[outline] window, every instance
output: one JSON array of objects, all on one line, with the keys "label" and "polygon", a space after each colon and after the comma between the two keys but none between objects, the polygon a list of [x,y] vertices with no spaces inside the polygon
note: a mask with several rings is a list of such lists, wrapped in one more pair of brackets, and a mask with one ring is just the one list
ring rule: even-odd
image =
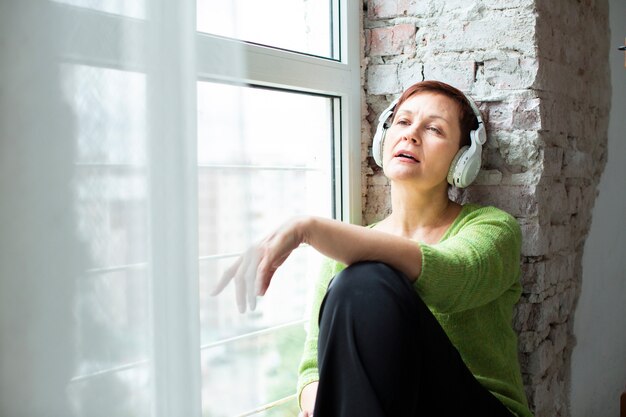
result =
[{"label": "window", "polygon": [[[303,344],[307,290],[314,281],[320,258],[311,248],[299,248],[280,271],[254,313],[239,315],[230,286],[220,297],[208,297],[209,289],[241,251],[292,215],[311,214],[360,223],[360,134],[359,3],[354,0],[333,0],[314,4],[310,0],[261,2],[239,0],[225,3],[206,0],[135,2],[97,0],[54,0],[54,10],[67,21],[79,22],[69,38],[60,71],[64,96],[74,118],[76,180],[74,190],[77,227],[89,261],[76,286],[73,309],[75,314],[75,361],[67,391],[76,415],[201,415],[207,416],[288,415],[296,411],[295,390],[297,367]],[[187,50],[178,43],[191,15],[197,21]],[[192,63],[191,78],[185,74],[185,64]],[[155,65],[152,52],[167,68]],[[167,22],[163,32],[154,22]],[[157,42],[163,51],[149,49]]]}]

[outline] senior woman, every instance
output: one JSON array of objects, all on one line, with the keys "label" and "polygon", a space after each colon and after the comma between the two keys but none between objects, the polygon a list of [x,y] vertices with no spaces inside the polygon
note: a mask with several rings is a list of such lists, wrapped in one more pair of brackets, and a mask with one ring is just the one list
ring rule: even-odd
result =
[{"label": "senior woman", "polygon": [[514,218],[499,209],[471,204],[461,206],[448,198],[448,185],[466,186],[473,180],[480,166],[480,148],[486,137],[478,109],[462,92],[442,82],[426,81],[411,86],[382,114],[372,150],[377,163],[382,166],[391,186],[391,215],[373,225],[363,227],[316,217],[292,219],[260,243],[225,273],[217,291],[234,277],[240,306],[247,299],[253,307],[256,294],[264,294],[274,273],[295,248],[306,242],[328,258],[317,285],[298,381],[298,397],[303,416],[327,417],[480,416],[529,416],[517,356],[517,339],[511,324],[513,308],[521,293],[519,263],[521,240],[520,229]]}]

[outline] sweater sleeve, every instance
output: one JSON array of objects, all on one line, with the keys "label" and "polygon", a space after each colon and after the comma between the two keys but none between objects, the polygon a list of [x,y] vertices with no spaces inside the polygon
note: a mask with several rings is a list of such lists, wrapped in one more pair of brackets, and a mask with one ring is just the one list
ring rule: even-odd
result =
[{"label": "sweater sleeve", "polygon": [[327,258],[322,265],[317,283],[314,289],[310,316],[307,325],[307,335],[305,341],[304,348],[299,368],[297,387],[297,393],[298,403],[301,410],[301,397],[302,391],[306,385],[319,380],[318,365],[317,356],[318,352],[319,316],[320,307],[331,279],[346,266],[331,259]]},{"label": "sweater sleeve", "polygon": [[520,268],[521,233],[518,222],[507,213],[492,207],[481,207],[469,214],[448,235],[446,239],[434,245],[420,244],[422,255],[422,270],[414,286],[426,304],[439,313],[452,313],[474,308],[491,302],[514,285],[519,280]]}]

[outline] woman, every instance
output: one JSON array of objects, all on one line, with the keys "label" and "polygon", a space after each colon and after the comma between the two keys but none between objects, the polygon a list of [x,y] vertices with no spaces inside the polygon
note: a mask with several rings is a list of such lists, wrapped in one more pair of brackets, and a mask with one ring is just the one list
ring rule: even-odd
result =
[{"label": "woman", "polygon": [[[245,293],[252,308],[256,292],[263,296],[275,271],[300,243],[307,243],[329,258],[318,284],[298,380],[299,400],[303,417],[368,416],[531,416],[526,403],[517,357],[517,338],[511,326],[513,307],[521,294],[519,261],[521,240],[520,228],[511,216],[493,207],[457,204],[448,198],[448,183],[468,183],[463,173],[457,174],[459,151],[479,150],[472,159],[480,161],[480,142],[485,140],[480,114],[462,92],[446,84],[427,80],[407,88],[382,122],[374,144],[375,156],[390,181],[392,210],[387,218],[367,228],[321,218],[307,217],[290,220],[229,269],[218,286],[218,292],[233,276],[237,285],[238,303],[245,306]],[[469,165],[465,153],[460,162]]]}]

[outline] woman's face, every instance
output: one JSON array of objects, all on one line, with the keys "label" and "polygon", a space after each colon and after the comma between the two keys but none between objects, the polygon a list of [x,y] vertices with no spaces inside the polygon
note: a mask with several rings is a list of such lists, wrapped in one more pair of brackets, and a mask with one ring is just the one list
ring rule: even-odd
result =
[{"label": "woman's face", "polygon": [[415,94],[402,103],[395,113],[391,126],[387,129],[383,152],[383,165],[385,174],[391,181],[412,181],[421,188],[433,188],[447,183],[447,174],[452,161],[460,146],[460,118],[458,104],[446,96],[436,93],[425,92]]}]

